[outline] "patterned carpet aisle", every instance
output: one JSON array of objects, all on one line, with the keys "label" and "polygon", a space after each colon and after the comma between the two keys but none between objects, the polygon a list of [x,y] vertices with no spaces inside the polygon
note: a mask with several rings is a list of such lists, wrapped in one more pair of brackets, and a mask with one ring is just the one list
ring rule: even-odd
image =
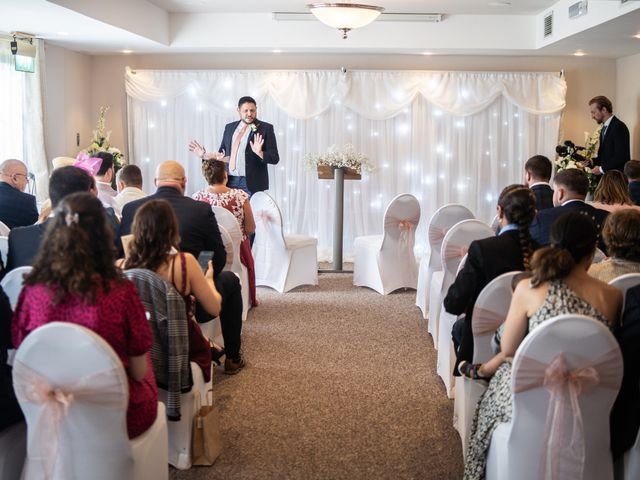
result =
[{"label": "patterned carpet aisle", "polygon": [[435,371],[436,356],[424,322],[414,304],[415,290],[382,296],[368,289],[353,287],[351,274],[321,274],[319,288],[306,287],[281,295],[269,289],[259,288],[258,295],[261,305],[250,312],[243,331],[243,350],[248,366],[236,376],[226,376],[217,371],[214,380],[214,400],[221,409],[225,449],[213,467],[196,467],[184,472],[171,469],[171,480],[205,479],[456,479],[461,477],[462,463],[460,440],[452,425],[452,406]]}]

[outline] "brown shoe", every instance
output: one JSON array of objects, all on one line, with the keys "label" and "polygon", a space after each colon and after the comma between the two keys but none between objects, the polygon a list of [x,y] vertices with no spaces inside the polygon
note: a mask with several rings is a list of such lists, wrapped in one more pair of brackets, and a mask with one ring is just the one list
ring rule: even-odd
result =
[{"label": "brown shoe", "polygon": [[224,368],[224,373],[229,375],[233,375],[238,373],[245,365],[245,361],[241,358],[236,361],[231,360],[230,358],[226,358]]}]

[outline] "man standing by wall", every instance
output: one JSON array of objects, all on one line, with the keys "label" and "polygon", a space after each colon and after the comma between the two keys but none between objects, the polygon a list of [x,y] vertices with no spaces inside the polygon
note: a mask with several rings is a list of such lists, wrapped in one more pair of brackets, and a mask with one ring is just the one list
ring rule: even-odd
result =
[{"label": "man standing by wall", "polygon": [[203,159],[222,159],[228,155],[228,187],[242,189],[250,195],[258,191],[263,191],[269,189],[269,182],[267,165],[279,163],[279,157],[274,130],[271,124],[257,119],[257,110],[256,101],[251,97],[246,96],[239,99],[237,110],[241,120],[226,125],[221,144],[218,152],[209,152],[196,141],[192,141],[189,146],[189,150]]},{"label": "man standing by wall", "polygon": [[608,98],[603,96],[596,96],[589,101],[590,110],[592,118],[602,127],[600,134],[600,139],[596,165],[593,169],[593,173],[600,175],[607,171],[615,169],[623,171],[625,165],[630,159],[630,136],[628,128],[623,122],[613,115],[612,104]]}]

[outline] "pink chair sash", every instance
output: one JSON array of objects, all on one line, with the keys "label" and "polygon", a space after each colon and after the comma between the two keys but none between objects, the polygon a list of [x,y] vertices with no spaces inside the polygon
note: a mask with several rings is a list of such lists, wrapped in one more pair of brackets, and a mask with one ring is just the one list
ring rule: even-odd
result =
[{"label": "pink chair sash", "polygon": [[400,232],[399,240],[401,246],[405,248],[409,246],[411,235],[411,233],[415,228],[420,218],[398,218],[390,215],[386,215],[384,223],[384,228],[398,228]]},{"label": "pink chair sash", "polygon": [[468,252],[468,245],[461,246],[450,244],[446,246],[444,254],[445,261],[453,260],[456,259],[461,260]]},{"label": "pink chair sash", "polygon": [[573,370],[568,369],[564,355],[559,353],[549,364],[521,355],[517,374],[514,378],[513,391],[517,393],[542,386],[550,392],[550,396],[545,423],[545,434],[539,472],[539,479],[566,480],[583,478],[583,472],[585,457],[584,428],[578,396],[596,386],[617,391],[620,385],[622,364],[619,349],[613,349],[602,356],[590,365]]},{"label": "pink chair sash", "polygon": [[490,310],[479,307],[474,307],[472,319],[472,331],[474,336],[480,336],[494,333],[505,320],[505,316]]},{"label": "pink chair sash", "polygon": [[77,156],[73,166],[85,170],[90,176],[95,176],[99,170],[103,160],[99,157],[91,157],[87,154],[81,151]]},{"label": "pink chair sash", "polygon": [[[13,372],[14,385],[17,397],[20,401],[41,405],[37,421],[29,426],[33,430],[29,436],[28,457],[25,473],[25,480],[42,479],[42,473],[29,468],[30,461],[40,461],[45,480],[53,477],[55,465],[59,457],[58,449],[60,426],[75,403],[89,403],[98,407],[116,410],[126,408],[126,404],[122,402],[123,390],[118,367],[89,375],[64,388],[53,387],[46,378],[18,360],[15,360]],[[61,460],[60,471],[64,473],[64,466]]]},{"label": "pink chair sash", "polygon": [[441,228],[434,225],[429,225],[428,230],[428,236],[429,244],[431,245],[442,242],[447,232],[447,228]]},{"label": "pink chair sash", "polygon": [[256,217],[263,223],[265,227],[270,227],[271,225],[276,223],[276,219],[266,210],[261,210],[256,213]]}]

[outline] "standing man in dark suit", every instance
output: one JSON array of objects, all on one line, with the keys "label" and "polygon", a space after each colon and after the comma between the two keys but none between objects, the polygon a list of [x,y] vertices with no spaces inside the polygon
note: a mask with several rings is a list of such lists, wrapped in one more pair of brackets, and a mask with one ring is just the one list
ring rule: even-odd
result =
[{"label": "standing man in dark suit", "polygon": [[220,147],[218,152],[207,152],[205,148],[194,141],[190,142],[189,149],[203,159],[222,159],[228,155],[228,187],[241,189],[251,196],[254,192],[268,190],[269,182],[267,164],[276,165],[279,161],[279,157],[274,129],[271,124],[257,119],[257,110],[256,101],[251,97],[246,96],[239,99],[237,110],[241,120],[226,125]]},{"label": "standing man in dark suit", "polygon": [[38,213],[35,196],[25,193],[24,192],[29,181],[27,166],[19,160],[13,159],[8,159],[0,164],[0,220],[10,228],[31,225],[37,221],[38,217]]},{"label": "standing man in dark suit", "polygon": [[624,169],[624,173],[628,180],[628,188],[630,196],[635,205],[640,205],[640,161],[636,160],[631,160],[626,163]]},{"label": "standing man in dark suit", "polygon": [[623,122],[613,115],[612,104],[608,98],[603,96],[597,96],[589,101],[589,105],[592,118],[602,127],[600,134],[600,140],[596,162],[596,166],[592,170],[593,173],[600,175],[609,170],[615,169],[623,171],[625,165],[630,159],[630,136],[628,128]]},{"label": "standing man in dark suit", "polygon": [[531,226],[531,236],[541,246],[549,245],[550,239],[550,228],[554,221],[565,212],[577,211],[588,216],[593,220],[598,232],[598,247],[606,253],[606,248],[601,236],[602,227],[609,212],[595,208],[584,201],[588,192],[589,183],[586,173],[578,168],[564,170],[557,173],[554,178],[554,193],[553,198],[554,208],[539,211]]},{"label": "standing man in dark suit", "polygon": [[[222,298],[222,307],[220,313],[220,318],[227,356],[225,363],[225,374],[235,374],[245,365],[240,355],[240,339],[242,324],[242,305],[241,288],[238,277],[230,271],[222,271],[226,263],[227,255],[217,222],[209,204],[196,201],[184,195],[187,180],[184,168],[178,162],[169,160],[162,163],[157,167],[155,180],[156,193],[141,199],[126,204],[123,209],[120,227],[120,236],[130,234],[135,213],[139,207],[150,200],[159,199],[166,200],[173,208],[178,219],[181,251],[190,253],[197,259],[202,251],[213,251],[212,261],[214,272],[214,283]],[[198,316],[200,321],[208,321],[201,311]]]},{"label": "standing man in dark suit", "polygon": [[[9,248],[6,268],[6,272],[19,267],[32,265],[49,222],[51,218],[47,218],[43,223],[12,229],[8,239]],[[54,170],[49,180],[49,195],[54,213],[60,201],[66,196],[73,193],[95,191],[95,183],[92,177],[82,169],[71,166],[66,166]]]},{"label": "standing man in dark suit", "polygon": [[540,155],[535,155],[527,160],[525,164],[525,180],[530,189],[534,192],[536,199],[536,207],[538,211],[553,207],[553,190],[549,184],[552,172],[552,163],[546,156]]}]

